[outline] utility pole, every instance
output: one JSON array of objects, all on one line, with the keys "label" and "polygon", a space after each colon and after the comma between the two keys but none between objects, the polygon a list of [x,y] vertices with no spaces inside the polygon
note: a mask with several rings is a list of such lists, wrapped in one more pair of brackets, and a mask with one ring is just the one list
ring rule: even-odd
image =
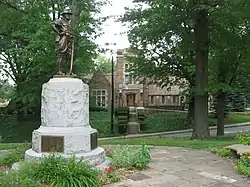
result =
[{"label": "utility pole", "polygon": [[114,59],[112,54],[111,64],[112,62],[111,66],[112,65],[111,81],[111,91],[112,89],[111,94],[111,134],[114,134]]}]

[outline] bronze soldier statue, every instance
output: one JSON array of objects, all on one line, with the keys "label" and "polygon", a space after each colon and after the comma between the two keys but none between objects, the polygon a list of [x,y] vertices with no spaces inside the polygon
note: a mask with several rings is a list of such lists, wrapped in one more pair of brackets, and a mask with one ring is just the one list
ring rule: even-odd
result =
[{"label": "bronze soldier statue", "polygon": [[53,29],[57,34],[57,40],[56,40],[59,44],[59,53],[57,62],[58,64],[58,73],[59,75],[63,75],[62,68],[62,61],[64,56],[69,66],[69,74],[72,74],[73,59],[74,45],[73,34],[72,30],[71,19],[72,13],[70,8],[68,7],[67,6],[61,14],[59,19],[55,21],[53,25]]}]

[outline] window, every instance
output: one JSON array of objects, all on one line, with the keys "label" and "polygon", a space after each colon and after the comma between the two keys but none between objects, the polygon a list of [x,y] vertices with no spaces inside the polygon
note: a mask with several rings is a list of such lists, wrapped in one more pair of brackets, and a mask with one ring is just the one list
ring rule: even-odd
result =
[{"label": "window", "polygon": [[168,105],[172,105],[172,97],[169,95],[168,94],[165,98],[165,104]]},{"label": "window", "polygon": [[150,104],[154,104],[154,96],[149,96],[150,98]]},{"label": "window", "polygon": [[175,105],[179,105],[179,96],[177,95],[173,95],[173,104]]},{"label": "window", "polygon": [[133,82],[132,76],[130,75],[125,75],[125,84],[132,84]]},{"label": "window", "polygon": [[180,103],[180,105],[183,105],[184,103],[184,96],[180,96],[182,97],[179,97]]},{"label": "window", "polygon": [[127,63],[125,63],[125,72],[129,72],[129,64]]},{"label": "window", "polygon": [[165,104],[165,96],[161,96],[163,97],[160,99],[162,99],[161,103],[164,104]]},{"label": "window", "polygon": [[107,90],[93,90],[93,94],[96,102],[96,106],[99,107],[107,107]]}]

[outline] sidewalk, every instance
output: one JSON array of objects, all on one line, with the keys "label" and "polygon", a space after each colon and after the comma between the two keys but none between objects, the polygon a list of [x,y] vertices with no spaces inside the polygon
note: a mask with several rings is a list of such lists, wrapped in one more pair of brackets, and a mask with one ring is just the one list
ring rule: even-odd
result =
[{"label": "sidewalk", "polygon": [[151,150],[151,161],[147,170],[139,171],[131,175],[125,176],[121,182],[105,186],[106,187],[250,187],[250,182],[248,179],[241,176],[235,173],[232,166],[228,162],[222,158],[209,152],[198,150],[194,150],[185,148],[171,147],[156,147]]},{"label": "sidewalk", "polygon": [[[153,133],[137,134],[132,134],[124,136],[110,137],[104,138],[100,138],[97,140],[110,140],[114,139],[135,138],[155,137],[172,136],[189,136],[189,135],[192,131],[192,129],[189,129],[185,130],[172,131],[164,132]],[[250,122],[244,122],[246,123],[242,123],[227,125],[225,125],[225,130],[228,129],[233,128],[237,128],[249,126],[249,131],[250,129]],[[215,130],[218,128],[215,126],[213,126],[209,128],[211,132],[211,130]]]}]

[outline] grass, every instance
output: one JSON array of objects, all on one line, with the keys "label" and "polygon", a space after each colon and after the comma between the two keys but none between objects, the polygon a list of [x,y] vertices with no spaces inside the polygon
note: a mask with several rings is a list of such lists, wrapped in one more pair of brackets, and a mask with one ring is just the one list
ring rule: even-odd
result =
[{"label": "grass", "polygon": [[[188,138],[141,138],[127,139],[107,140],[103,140],[99,141],[100,146],[101,145],[141,145],[142,142],[148,145],[159,146],[169,146],[182,147],[198,149],[205,149],[213,147],[225,146],[237,143],[234,136],[225,136],[223,137],[218,137],[212,138],[208,140],[192,140]],[[11,149],[16,148],[16,147],[21,144],[0,143],[0,150],[7,149]]]},{"label": "grass", "polygon": [[225,120],[225,124],[234,124],[239,123],[250,122],[250,115],[246,115],[234,114],[230,114]]},{"label": "grass", "polygon": [[14,149],[20,146],[22,144],[20,143],[0,143],[0,150]]},{"label": "grass", "polygon": [[214,147],[218,147],[230,145],[236,143],[235,137],[233,136],[225,136],[223,137],[217,137],[207,140],[192,140],[188,138],[148,138],[128,139],[106,140],[99,141],[100,145],[140,145],[142,142],[148,145],[159,146],[166,146],[183,147],[197,149],[206,149]]}]

